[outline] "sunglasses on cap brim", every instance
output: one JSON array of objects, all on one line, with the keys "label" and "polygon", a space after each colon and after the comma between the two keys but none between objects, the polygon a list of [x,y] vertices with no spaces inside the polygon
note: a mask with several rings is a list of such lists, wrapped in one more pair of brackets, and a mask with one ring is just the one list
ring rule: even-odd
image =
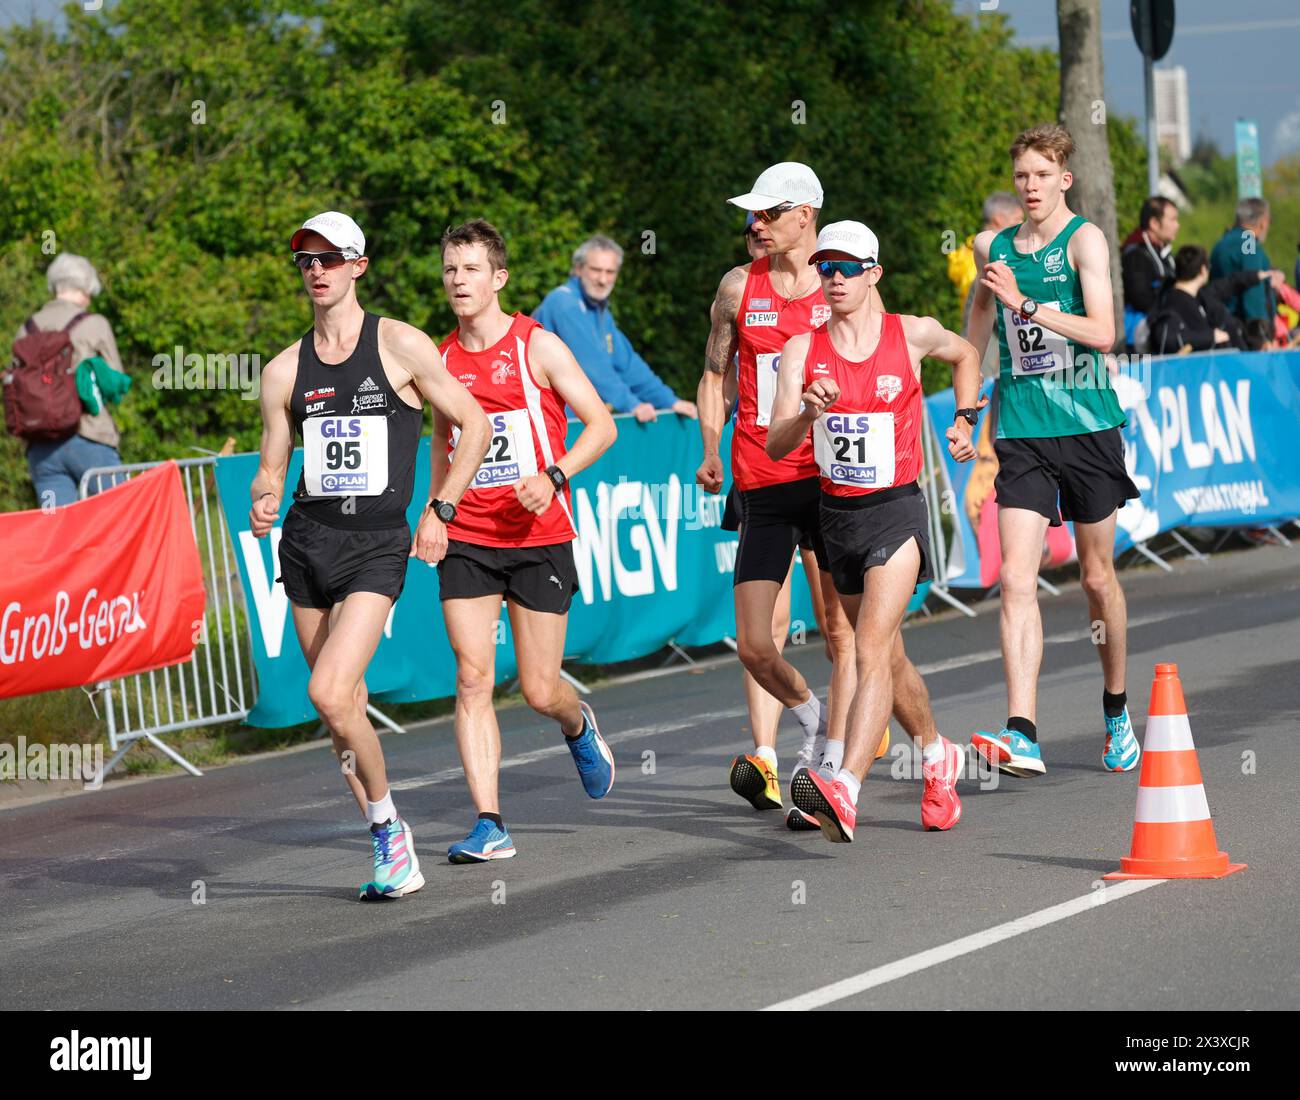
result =
[{"label": "sunglasses on cap brim", "polygon": [[298,251],[293,252],[293,263],[300,269],[305,271],[311,267],[314,262],[319,262],[323,269],[332,269],[359,258],[350,251],[330,250],[318,252]]},{"label": "sunglasses on cap brim", "polygon": [[837,272],[846,278],[854,278],[862,275],[871,268],[878,266],[875,260],[858,261],[838,260],[823,260],[815,263],[818,273],[823,277],[833,277]]}]

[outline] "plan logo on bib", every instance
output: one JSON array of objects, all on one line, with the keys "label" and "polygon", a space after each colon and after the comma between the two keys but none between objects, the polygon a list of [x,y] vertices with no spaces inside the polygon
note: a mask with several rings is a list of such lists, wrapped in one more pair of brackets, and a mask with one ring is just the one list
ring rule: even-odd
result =
[{"label": "plan logo on bib", "polygon": [[1044,259],[1044,268],[1048,275],[1055,275],[1061,272],[1064,266],[1065,258],[1065,251],[1063,246],[1058,246],[1047,253]]},{"label": "plan logo on bib", "polygon": [[881,375],[877,377],[876,388],[876,397],[889,405],[898,396],[902,388],[902,379],[895,375]]},{"label": "plan logo on bib", "polygon": [[827,304],[816,304],[812,307],[810,320],[813,328],[817,327],[829,320],[831,313],[831,307]]}]

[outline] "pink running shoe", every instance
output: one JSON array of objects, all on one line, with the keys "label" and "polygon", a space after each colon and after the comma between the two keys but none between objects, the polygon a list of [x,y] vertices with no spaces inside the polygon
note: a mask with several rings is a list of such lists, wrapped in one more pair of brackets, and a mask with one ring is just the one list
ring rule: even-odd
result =
[{"label": "pink running shoe", "polygon": [[921,821],[924,828],[930,831],[943,831],[949,829],[959,821],[962,813],[962,805],[956,791],[956,783],[962,772],[964,754],[955,744],[940,736],[940,741],[944,749],[943,758],[932,765],[923,762],[924,791],[921,806]]},{"label": "pink running shoe", "polygon": [[805,767],[797,770],[791,780],[791,797],[796,807],[817,820],[825,837],[832,842],[852,842],[856,820],[856,810],[845,786],[839,781],[829,782],[816,772]]}]

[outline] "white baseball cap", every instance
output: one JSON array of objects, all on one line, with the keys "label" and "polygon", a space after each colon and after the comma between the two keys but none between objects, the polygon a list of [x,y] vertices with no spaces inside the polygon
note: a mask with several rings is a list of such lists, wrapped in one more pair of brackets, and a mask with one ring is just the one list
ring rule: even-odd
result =
[{"label": "white baseball cap", "polygon": [[294,234],[290,243],[291,250],[297,251],[302,237],[309,232],[314,232],[325,238],[335,248],[347,254],[355,253],[347,258],[355,259],[365,255],[365,237],[356,222],[348,215],[335,211],[328,211],[309,218]]},{"label": "white baseball cap", "polygon": [[823,203],[823,191],[817,176],[809,166],[798,162],[782,162],[765,169],[754,183],[751,192],[730,198],[728,202],[745,210],[755,211],[771,209],[788,203],[794,206],[807,204],[819,210]]},{"label": "white baseball cap", "polygon": [[855,221],[840,221],[826,225],[818,234],[815,250],[810,257],[809,264],[816,263],[826,252],[838,252],[845,253],[861,261],[878,262],[879,243],[876,236],[865,224]]}]

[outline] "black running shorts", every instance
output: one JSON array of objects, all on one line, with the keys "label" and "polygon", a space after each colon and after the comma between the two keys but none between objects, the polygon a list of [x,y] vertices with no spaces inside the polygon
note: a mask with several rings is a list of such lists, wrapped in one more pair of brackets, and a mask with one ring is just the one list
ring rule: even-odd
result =
[{"label": "black running shorts", "polygon": [[530,610],[558,614],[566,614],[579,584],[571,542],[521,548],[481,546],[451,539],[445,558],[438,565],[441,600],[473,598],[492,595],[503,596]]},{"label": "black running shorts", "polygon": [[327,609],[343,601],[346,596],[356,592],[372,592],[391,597],[395,601],[403,590],[411,545],[411,533],[407,526],[376,530],[336,528],[314,520],[295,507],[291,507],[284,520],[279,548],[280,580],[291,603],[301,607]]},{"label": "black running shorts", "polygon": [[836,591],[842,595],[861,595],[864,590],[864,578],[868,569],[884,564],[910,539],[915,538],[921,553],[921,562],[916,581],[918,585],[933,578],[928,512],[925,496],[914,482],[857,497],[839,497],[823,494],[821,498],[821,533],[829,558],[829,568]]},{"label": "black running shorts", "polygon": [[826,569],[826,550],[821,538],[819,513],[820,485],[817,477],[751,490],[734,490],[740,521],[740,536],[733,584],[765,579],[782,585],[790,569],[795,547],[807,544],[816,554],[820,568]]},{"label": "black running shorts", "polygon": [[1121,430],[1116,427],[1097,432],[1057,437],[998,439],[994,445],[1000,468],[994,483],[998,507],[1029,509],[1048,518],[1051,526],[1060,526],[1063,520],[1079,523],[1095,523],[1105,519],[1128,500],[1141,496],[1126,470]]}]

